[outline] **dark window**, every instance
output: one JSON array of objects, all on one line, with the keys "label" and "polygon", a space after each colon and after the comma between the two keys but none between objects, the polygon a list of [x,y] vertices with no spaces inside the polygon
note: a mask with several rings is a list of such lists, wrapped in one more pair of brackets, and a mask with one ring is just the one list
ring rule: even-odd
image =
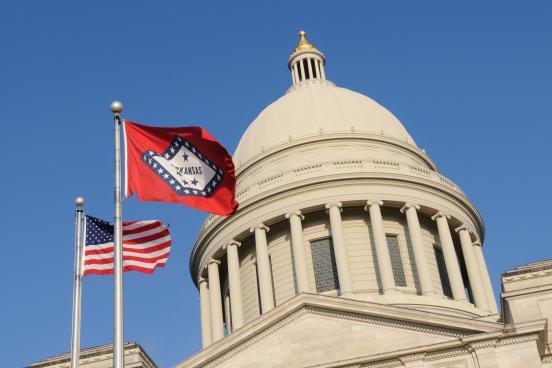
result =
[{"label": "dark window", "polygon": [[318,293],[339,289],[339,284],[335,257],[333,248],[333,244],[330,238],[323,239],[315,240],[310,242],[315,277],[316,289]]},{"label": "dark window", "polygon": [[305,76],[305,80],[310,79],[311,77],[308,68],[308,61],[307,59],[303,59],[302,61],[304,68]]},{"label": "dark window", "polygon": [[450,283],[448,277],[444,256],[442,250],[438,245],[434,245],[434,252],[440,278],[443,294],[451,298],[452,298],[452,293]]},{"label": "dark window", "polygon": [[407,287],[405,276],[404,269],[401,256],[399,244],[397,235],[392,235],[386,234],[386,238],[390,257],[391,261],[393,274],[396,287],[397,286]]}]

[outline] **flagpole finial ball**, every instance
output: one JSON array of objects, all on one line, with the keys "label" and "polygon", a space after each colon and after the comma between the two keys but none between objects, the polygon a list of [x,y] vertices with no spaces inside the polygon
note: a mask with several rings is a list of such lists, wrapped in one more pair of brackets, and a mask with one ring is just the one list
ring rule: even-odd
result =
[{"label": "flagpole finial ball", "polygon": [[85,201],[83,197],[77,197],[75,200],[75,205],[81,207],[85,204]]},{"label": "flagpole finial ball", "polygon": [[113,101],[111,104],[111,111],[115,114],[120,114],[123,110],[123,104],[119,101]]}]

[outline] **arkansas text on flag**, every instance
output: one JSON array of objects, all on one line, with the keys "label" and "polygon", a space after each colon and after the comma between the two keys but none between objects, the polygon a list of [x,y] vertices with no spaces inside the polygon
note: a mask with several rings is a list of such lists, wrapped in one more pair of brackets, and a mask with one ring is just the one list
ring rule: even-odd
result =
[{"label": "arkansas text on flag", "polygon": [[[171,238],[167,227],[156,220],[146,220],[148,221],[123,222],[123,272],[132,270],[150,274],[158,267],[164,267],[170,252]],[[112,274],[114,261],[114,224],[87,215],[85,225],[85,241],[83,261],[83,275],[94,274]]]},{"label": "arkansas text on flag", "polygon": [[238,203],[234,200],[235,188],[235,173],[232,159],[224,147],[206,131],[199,127],[185,127],[167,128],[146,126],[126,121],[124,123],[126,147],[126,195],[130,197],[133,193],[137,193],[139,200],[180,203],[204,211],[220,215],[230,215],[236,210]]}]

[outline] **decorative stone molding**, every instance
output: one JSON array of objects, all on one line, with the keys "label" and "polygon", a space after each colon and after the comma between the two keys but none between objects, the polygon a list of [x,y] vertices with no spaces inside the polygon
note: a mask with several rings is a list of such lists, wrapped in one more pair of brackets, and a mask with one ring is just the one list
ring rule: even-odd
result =
[{"label": "decorative stone molding", "polygon": [[458,233],[463,230],[469,231],[465,225],[466,224],[463,224],[454,229],[454,231]]},{"label": "decorative stone molding", "polygon": [[341,212],[343,211],[342,206],[342,202],[333,202],[326,204],[325,207],[327,211],[327,212],[333,207],[337,207],[340,211]]},{"label": "decorative stone molding", "polygon": [[251,228],[250,227],[250,232],[253,233],[258,229],[265,230],[267,232],[271,231],[270,230],[270,228],[265,225],[263,224],[265,223],[261,223],[257,225]]},{"label": "decorative stone molding", "polygon": [[299,217],[301,221],[302,220],[306,219],[304,218],[306,217],[302,214],[301,210],[295,210],[293,211],[289,212],[285,214],[285,218],[288,219],[293,215],[295,215]]},{"label": "decorative stone molding", "polygon": [[422,353],[411,354],[402,356],[398,358],[403,364],[410,362],[414,362],[421,361],[425,360],[426,353],[424,352],[420,352]]},{"label": "decorative stone molding", "polygon": [[432,216],[431,215],[431,220],[436,221],[437,218],[439,217],[443,217],[450,221],[451,217],[451,216],[441,211],[438,211],[437,213]]},{"label": "decorative stone molding", "polygon": [[401,213],[405,213],[407,209],[412,208],[413,208],[419,211],[420,207],[418,204],[410,203],[405,203],[405,204],[400,210]]},{"label": "decorative stone molding", "polygon": [[369,201],[368,199],[364,208],[365,211],[368,211],[370,206],[375,205],[373,204],[380,206],[380,207],[383,206],[384,202],[381,200],[369,199]]},{"label": "decorative stone molding", "polygon": [[223,250],[225,250],[229,247],[231,246],[235,246],[239,248],[240,247],[242,243],[237,241],[233,239],[227,244],[224,244],[222,247]]}]

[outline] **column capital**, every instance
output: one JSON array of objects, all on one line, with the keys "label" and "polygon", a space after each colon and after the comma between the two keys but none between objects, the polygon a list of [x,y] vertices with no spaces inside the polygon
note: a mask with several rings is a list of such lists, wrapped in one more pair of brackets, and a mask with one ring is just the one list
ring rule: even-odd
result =
[{"label": "column capital", "polygon": [[337,207],[342,213],[342,203],[340,202],[332,202],[327,204],[326,203],[325,207],[327,211],[325,212],[327,212],[333,207]]},{"label": "column capital", "polygon": [[198,280],[198,285],[202,285],[200,284],[204,283],[208,284],[208,280],[207,279],[203,277],[199,277]]},{"label": "column capital", "polygon": [[483,247],[482,246],[482,244],[480,240],[478,238],[474,243],[473,241],[473,246]]},{"label": "column capital", "polygon": [[221,261],[213,258],[212,258],[208,261],[208,265],[210,265],[214,263],[216,263],[218,265],[222,264],[221,263]]},{"label": "column capital", "polygon": [[285,214],[285,218],[288,219],[292,216],[294,215],[298,216],[301,220],[304,220],[305,217],[304,216],[300,210],[295,210]]},{"label": "column capital", "polygon": [[369,199],[368,201],[367,199],[366,205],[364,208],[365,212],[366,210],[367,212],[372,205],[376,205],[379,207],[383,206],[383,201],[374,199]]},{"label": "column capital", "polygon": [[416,209],[414,210],[419,210],[420,208],[421,207],[417,204],[408,202],[404,204],[404,205],[400,210],[401,213],[405,213],[406,210],[412,208]]},{"label": "column capital", "polygon": [[255,226],[250,228],[250,232],[252,233],[256,230],[258,229],[263,230],[267,232],[271,229],[264,224],[265,223],[261,223]]},{"label": "column capital", "polygon": [[240,247],[242,243],[237,241],[233,239],[231,241],[226,244],[225,243],[222,247],[223,251],[232,246]]},{"label": "column capital", "polygon": [[463,224],[453,230],[458,233],[459,233],[459,232],[464,230],[469,232],[466,226],[464,225],[466,224]]},{"label": "column capital", "polygon": [[451,216],[441,211],[439,211],[432,216],[431,215],[431,219],[435,222],[438,217],[443,217],[448,220],[449,218],[450,220]]}]

